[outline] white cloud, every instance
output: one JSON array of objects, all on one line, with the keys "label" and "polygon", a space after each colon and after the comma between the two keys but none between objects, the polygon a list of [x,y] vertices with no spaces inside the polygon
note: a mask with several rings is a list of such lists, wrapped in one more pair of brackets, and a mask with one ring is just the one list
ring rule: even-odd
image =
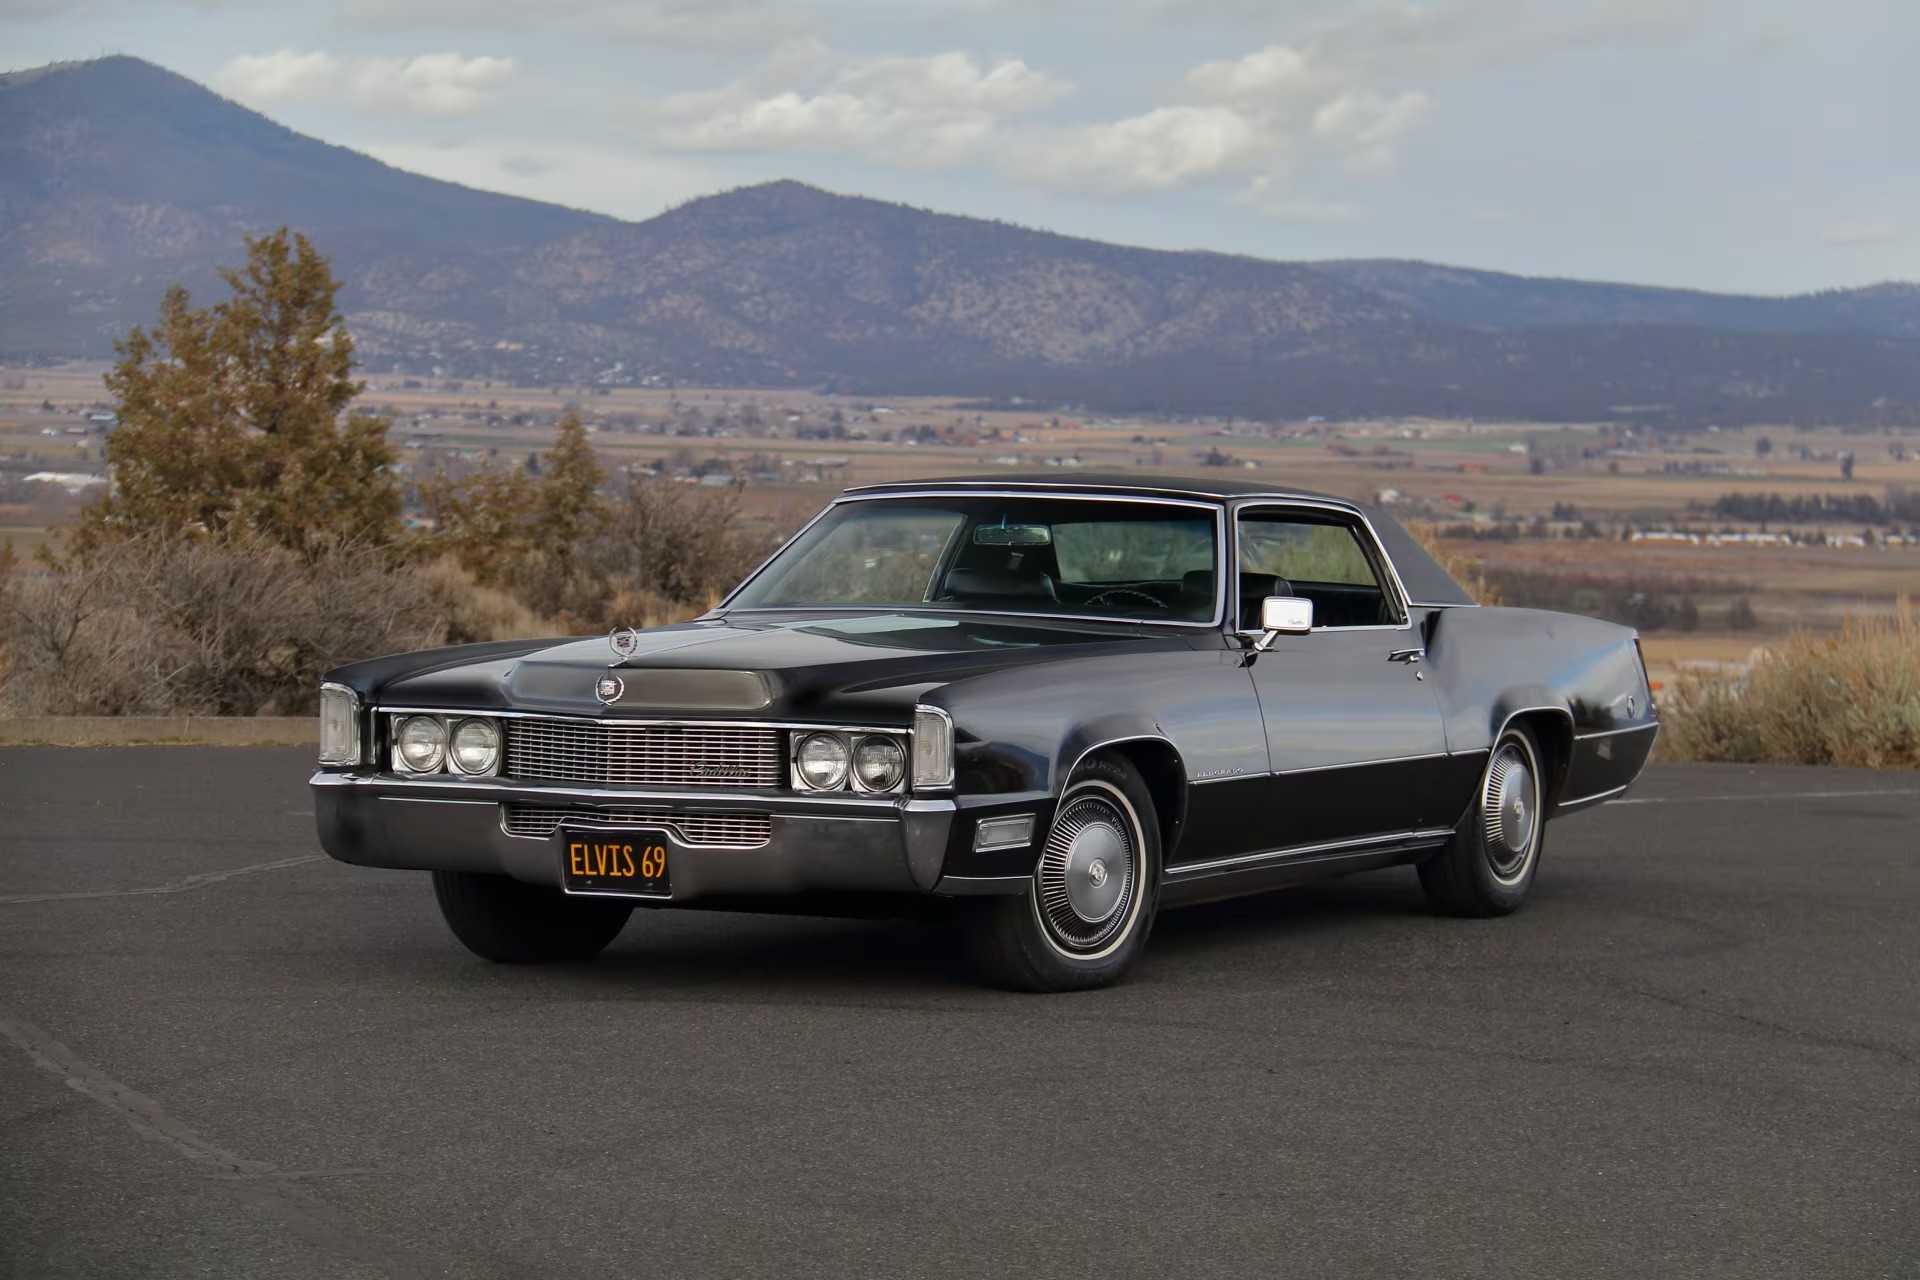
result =
[{"label": "white cloud", "polygon": [[338,60],[323,52],[300,53],[291,49],[283,49],[273,53],[261,55],[239,55],[226,64],[216,76],[216,85],[230,96],[243,101],[260,104],[317,97],[335,91],[339,85],[342,69]]},{"label": "white cloud", "polygon": [[1184,79],[1191,94],[1204,101],[1236,103],[1271,103],[1324,91],[1338,79],[1312,64],[1306,54],[1286,44],[1273,44],[1244,57],[1205,63],[1190,70]]},{"label": "white cloud", "polygon": [[1290,44],[1271,44],[1242,57],[1205,62],[1190,69],[1182,80],[1182,98],[1125,118],[1034,133],[1011,151],[1007,166],[1018,178],[1041,185],[1092,188],[1112,192],[1165,190],[1230,177],[1248,178],[1246,202],[1287,217],[1351,220],[1359,207],[1348,203],[1307,200],[1283,201],[1277,187],[1293,173],[1320,163],[1334,163],[1352,178],[1376,178],[1394,169],[1402,142],[1424,113],[1429,102],[1423,91],[1386,92],[1359,80],[1354,74]]},{"label": "white cloud", "polygon": [[1188,185],[1198,181],[1246,172],[1257,158],[1278,163],[1279,140],[1266,136],[1257,122],[1230,106],[1173,105],[1114,121],[1049,131],[1031,136],[1014,149],[1009,162],[1014,175],[1039,185],[1116,192],[1158,191]]},{"label": "white cloud", "polygon": [[484,56],[466,58],[457,53],[432,53],[411,58],[369,57],[345,61],[319,51],[305,53],[286,48],[271,54],[237,56],[218,72],[215,84],[235,98],[255,105],[343,97],[363,110],[397,110],[425,116],[446,117],[469,115],[483,108],[512,77],[513,59]]},{"label": "white cloud", "polygon": [[1352,177],[1375,177],[1391,171],[1397,162],[1399,142],[1427,110],[1428,98],[1423,92],[1407,92],[1388,97],[1371,90],[1349,90],[1321,105],[1313,114],[1312,133],[1338,151],[1343,169]]},{"label": "white cloud", "polygon": [[427,116],[446,117],[469,115],[481,109],[512,78],[513,59],[478,56],[467,59],[456,53],[433,53],[408,59],[379,57],[357,60],[352,73],[352,93],[357,104],[371,109],[396,108]]},{"label": "white cloud", "polygon": [[674,96],[657,106],[669,146],[691,151],[845,150],[908,167],[947,168],[973,158],[1005,118],[1037,110],[1066,92],[1068,87],[1012,57],[985,65],[966,53],[951,52],[919,57],[892,55],[840,62],[815,45],[779,52],[757,76],[714,92]]}]

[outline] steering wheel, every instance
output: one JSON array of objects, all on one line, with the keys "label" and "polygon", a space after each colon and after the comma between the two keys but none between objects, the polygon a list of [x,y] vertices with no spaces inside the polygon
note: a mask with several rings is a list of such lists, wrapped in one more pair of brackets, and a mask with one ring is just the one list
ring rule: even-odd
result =
[{"label": "steering wheel", "polygon": [[1169,607],[1166,603],[1145,591],[1126,587],[1116,587],[1104,590],[1086,599],[1084,603],[1090,606],[1102,606],[1112,597],[1130,597],[1144,602],[1153,608],[1165,612]]}]

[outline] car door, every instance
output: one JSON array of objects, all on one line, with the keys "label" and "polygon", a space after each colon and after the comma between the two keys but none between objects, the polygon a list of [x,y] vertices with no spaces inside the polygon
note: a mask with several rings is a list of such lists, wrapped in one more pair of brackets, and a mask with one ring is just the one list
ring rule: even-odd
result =
[{"label": "car door", "polygon": [[1235,555],[1239,570],[1240,633],[1249,645],[1259,634],[1259,602],[1271,593],[1309,599],[1316,608],[1312,632],[1280,636],[1248,657],[1270,754],[1263,837],[1274,850],[1355,840],[1448,824],[1446,741],[1439,702],[1424,672],[1421,632],[1410,620],[1403,592],[1371,531],[1356,514],[1334,507],[1250,504],[1236,511]]}]

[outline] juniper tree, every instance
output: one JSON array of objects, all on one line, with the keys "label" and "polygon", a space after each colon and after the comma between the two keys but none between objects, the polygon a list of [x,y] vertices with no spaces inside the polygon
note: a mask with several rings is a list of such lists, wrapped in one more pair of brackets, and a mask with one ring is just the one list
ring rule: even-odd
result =
[{"label": "juniper tree", "polygon": [[385,419],[347,412],[363,385],[353,379],[353,344],[335,304],[339,286],[325,257],[305,238],[284,229],[247,241],[247,264],[220,272],[232,295],[208,307],[196,308],[184,286],[168,289],[154,327],[137,327],[116,346],[121,359],[104,381],[118,401],[119,424],[108,437],[105,453],[113,481],[109,494],[86,509],[76,544],[83,557],[108,539],[129,535],[233,534],[260,537],[309,557],[339,543],[392,544],[400,538],[400,498]]}]

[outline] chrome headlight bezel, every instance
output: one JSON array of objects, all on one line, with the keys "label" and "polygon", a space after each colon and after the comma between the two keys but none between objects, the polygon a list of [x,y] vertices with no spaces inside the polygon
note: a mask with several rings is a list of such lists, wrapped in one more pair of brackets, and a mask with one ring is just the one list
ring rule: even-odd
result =
[{"label": "chrome headlight bezel", "polygon": [[321,767],[330,768],[352,767],[363,763],[362,723],[362,706],[358,694],[347,686],[332,682],[323,682],[320,687],[319,708],[319,743],[318,762]]},{"label": "chrome headlight bezel", "polygon": [[[461,776],[476,777],[494,776],[498,773],[503,755],[504,739],[500,724],[494,718],[472,716],[459,718],[449,725],[445,755],[448,771]],[[469,730],[478,730],[489,739],[483,764],[478,767],[469,768],[462,760],[460,754],[460,738]]]},{"label": "chrome headlight bezel", "polygon": [[[801,790],[815,792],[832,792],[846,789],[850,778],[852,754],[847,740],[843,735],[828,731],[817,731],[800,735],[794,744],[793,757],[793,773],[796,786]],[[822,752],[837,751],[837,759],[831,772],[816,777],[809,774],[807,756],[809,747],[818,747]]]},{"label": "chrome headlight bezel", "polygon": [[[855,738],[848,772],[850,781],[858,791],[876,794],[889,794],[898,791],[906,780],[908,759],[906,752],[896,738],[879,734],[866,734]],[[862,772],[862,756],[871,749],[877,754],[891,753],[889,771],[883,782],[870,781]]]},{"label": "chrome headlight bezel", "polygon": [[[405,714],[394,717],[392,725],[391,762],[395,772],[413,776],[421,776],[443,772],[446,765],[449,737],[447,723],[442,717],[422,714]],[[407,733],[417,726],[424,726],[438,734],[434,754],[423,763],[417,765],[404,754]]]}]

